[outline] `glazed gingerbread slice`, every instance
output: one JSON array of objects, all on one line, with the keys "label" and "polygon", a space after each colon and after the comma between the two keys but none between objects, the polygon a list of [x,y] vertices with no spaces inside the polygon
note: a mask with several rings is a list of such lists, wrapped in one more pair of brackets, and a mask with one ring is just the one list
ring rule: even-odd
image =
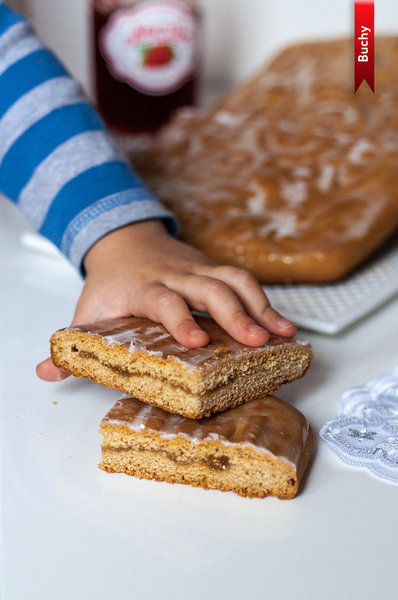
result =
[{"label": "glazed gingerbread slice", "polygon": [[296,495],[301,479],[311,455],[313,440],[311,429],[305,417],[294,407],[272,396],[268,396],[198,421],[169,413],[131,398],[121,398],[101,422],[100,432],[103,436],[101,468],[109,472],[122,472],[142,478],[186,484],[225,491],[233,491],[243,496],[253,497],[276,496],[280,498],[291,498]]},{"label": "glazed gingerbread slice", "polygon": [[286,49],[252,79],[239,85],[212,109],[203,112],[194,110],[180,112],[155,138],[148,149],[135,159],[134,165],[145,182],[155,194],[178,218],[181,239],[200,249],[217,263],[233,265],[248,270],[264,283],[316,283],[332,281],[345,276],[383,243],[398,227],[398,61],[398,39],[379,37],[375,52],[377,91],[374,95],[365,84],[353,94],[352,59],[352,41],[344,40],[301,44]]},{"label": "glazed gingerbread slice", "polygon": [[210,343],[202,348],[189,349],[176,342],[163,326],[143,318],[130,317],[84,326],[67,328],[56,332],[51,339],[51,353],[54,364],[69,371],[75,376],[86,377],[96,382],[122,391],[143,401],[190,418],[200,418],[241,404],[259,396],[274,392],[283,384],[303,376],[309,367],[312,357],[312,350],[309,344],[274,336],[262,347],[248,347],[237,342],[210,318],[197,317],[198,324],[209,334]]}]

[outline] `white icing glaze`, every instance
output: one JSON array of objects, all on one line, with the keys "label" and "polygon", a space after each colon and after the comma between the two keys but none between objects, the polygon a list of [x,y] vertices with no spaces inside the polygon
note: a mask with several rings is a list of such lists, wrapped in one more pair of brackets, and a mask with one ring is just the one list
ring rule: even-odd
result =
[{"label": "white icing glaze", "polygon": [[300,165],[296,167],[293,167],[293,175],[296,179],[301,177],[306,179],[310,177],[312,173],[312,169],[309,167],[304,165]]},{"label": "white icing glaze", "polygon": [[356,108],[347,103],[343,101],[333,100],[325,100],[317,103],[316,110],[319,113],[324,116],[328,114],[337,116],[342,118],[346,125],[352,125],[357,122],[359,118],[359,114]]},{"label": "white icing glaze", "polygon": [[215,115],[215,120],[220,124],[232,127],[239,125],[242,123],[245,117],[243,115],[239,115],[225,111],[218,111]]},{"label": "white icing glaze", "polygon": [[358,165],[364,163],[365,154],[370,152],[374,152],[374,145],[369,142],[368,140],[364,139],[360,139],[353,145],[348,154],[348,160],[352,163]]},{"label": "white icing glaze", "polygon": [[267,199],[265,190],[255,183],[252,183],[250,187],[250,191],[252,191],[252,195],[247,199],[246,203],[246,207],[249,214],[254,215],[263,215],[266,209]]},{"label": "white icing glaze", "polygon": [[375,217],[383,210],[384,206],[389,200],[385,197],[379,196],[373,198],[374,202],[366,205],[362,211],[361,218],[351,223],[351,235],[355,238],[361,238],[366,236],[370,226],[374,221]]},{"label": "white icing glaze", "polygon": [[[104,342],[110,345],[115,344],[119,345],[126,344],[126,343],[132,345],[130,332],[122,332],[117,334],[102,336]],[[80,330],[79,326],[71,328],[73,330]],[[96,334],[89,331],[86,333],[94,335]]]},{"label": "white icing glaze", "polygon": [[258,231],[259,231],[260,236],[267,236],[272,233],[275,235],[275,239],[279,239],[287,237],[292,237],[297,236],[299,231],[298,218],[296,214],[285,211],[269,211],[267,214],[267,223],[261,226]]},{"label": "white icing glaze", "polygon": [[299,62],[295,71],[294,78],[295,87],[297,91],[299,99],[303,102],[307,102],[311,99],[312,95],[312,88],[314,80],[314,61],[304,58]]},{"label": "white icing glaze", "polygon": [[335,172],[335,167],[331,164],[328,163],[320,166],[320,172],[316,182],[317,187],[318,185],[318,189],[324,193],[328,192],[331,188]]},{"label": "white icing glaze", "polygon": [[297,181],[288,182],[286,181],[281,183],[281,191],[282,195],[289,205],[295,206],[304,202],[307,198],[308,189],[308,185],[306,181],[302,180],[295,180]]},{"label": "white icing glaze", "polygon": [[142,408],[138,414],[135,420],[132,424],[132,429],[137,432],[142,431],[146,428],[146,422],[152,411],[152,406],[143,404]]}]

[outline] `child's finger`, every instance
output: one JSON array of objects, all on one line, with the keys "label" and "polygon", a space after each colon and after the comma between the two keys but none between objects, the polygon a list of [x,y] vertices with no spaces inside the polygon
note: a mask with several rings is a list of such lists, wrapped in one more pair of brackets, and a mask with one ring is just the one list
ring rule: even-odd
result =
[{"label": "child's finger", "polygon": [[199,326],[194,319],[186,303],[181,295],[165,287],[160,285],[150,289],[147,293],[145,300],[146,304],[143,306],[145,315],[154,320],[161,323],[169,331],[176,341],[185,346],[193,348],[203,346],[207,344],[209,340],[208,336]]},{"label": "child's finger", "polygon": [[269,338],[269,333],[255,322],[246,312],[238,298],[230,287],[220,280],[210,277],[193,275],[189,276],[185,275],[177,278],[170,284],[176,292],[180,293],[192,308],[197,309],[204,307],[223,328],[235,339],[244,344],[252,346],[260,346],[265,344]]},{"label": "child's finger", "polygon": [[248,314],[258,323],[272,333],[287,337],[291,337],[295,335],[296,331],[296,326],[291,322],[280,315],[276,310],[271,307],[268,299],[263,289],[253,275],[244,270],[233,267],[225,266],[212,268],[209,272],[230,286],[237,296]]},{"label": "child's finger", "polygon": [[39,378],[46,381],[52,382],[59,381],[68,377],[70,373],[62,369],[55,366],[50,358],[47,359],[38,364],[36,368],[36,372]]}]

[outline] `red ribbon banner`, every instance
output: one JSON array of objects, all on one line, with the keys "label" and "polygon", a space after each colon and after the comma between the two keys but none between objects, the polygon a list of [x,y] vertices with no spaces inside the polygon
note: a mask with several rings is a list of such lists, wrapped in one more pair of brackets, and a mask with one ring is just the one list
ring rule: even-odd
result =
[{"label": "red ribbon banner", "polygon": [[374,0],[355,0],[355,87],[354,92],[356,92],[363,81],[366,81],[373,93],[374,91]]}]

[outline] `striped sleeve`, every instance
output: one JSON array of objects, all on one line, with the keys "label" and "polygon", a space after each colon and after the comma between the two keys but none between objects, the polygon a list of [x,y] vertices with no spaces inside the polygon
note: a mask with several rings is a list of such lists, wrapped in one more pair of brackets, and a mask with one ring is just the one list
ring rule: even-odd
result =
[{"label": "striped sleeve", "polygon": [[0,191],[18,205],[36,229],[51,240],[79,269],[86,253],[95,242],[111,231],[131,223],[151,219],[163,219],[170,232],[175,233],[176,225],[174,218],[147,189],[127,163],[96,112],[85,99],[79,86],[50,51],[44,47],[31,30],[29,23],[0,0]]}]

